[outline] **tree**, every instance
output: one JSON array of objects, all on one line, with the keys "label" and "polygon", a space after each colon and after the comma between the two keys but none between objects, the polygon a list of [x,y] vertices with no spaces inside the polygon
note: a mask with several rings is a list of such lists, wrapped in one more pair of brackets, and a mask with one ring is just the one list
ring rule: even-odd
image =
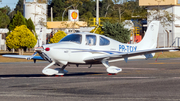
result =
[{"label": "tree", "polygon": [[53,17],[57,17],[62,16],[62,14],[65,8],[65,3],[64,2],[66,1],[62,0],[52,0],[50,7],[53,7]]},{"label": "tree", "polygon": [[63,38],[67,35],[66,34],[64,31],[60,31],[56,32],[52,38],[51,38],[49,43],[57,43]]},{"label": "tree", "polygon": [[130,30],[124,28],[123,24],[119,23],[115,23],[113,24],[109,22],[105,22],[103,25],[102,30],[104,33],[104,35],[111,38],[121,42],[124,43],[126,43],[130,41]]},{"label": "tree", "polygon": [[123,4],[123,8],[127,9],[126,10],[123,16],[124,18],[124,19],[128,20],[133,19],[147,19],[147,14],[148,16],[147,10],[145,6],[139,6],[139,1],[128,1],[130,2],[126,2]]},{"label": "tree", "polygon": [[174,17],[176,16],[174,14],[169,12],[165,10],[157,10],[155,7],[154,9],[148,12],[148,22],[150,22],[154,20],[156,20],[160,21],[160,22],[163,27],[167,26],[171,26],[169,25],[174,22],[174,18],[176,18],[180,19],[178,17]]},{"label": "tree", "polygon": [[[114,2],[113,11],[111,13],[111,17],[117,17],[119,18],[119,22],[123,22],[124,20],[139,19],[139,20],[143,19],[147,19],[147,10],[144,6],[140,7],[139,4],[139,2],[137,1],[128,1],[128,2],[125,0],[113,0]],[[123,3],[118,3],[121,2]]]},{"label": "tree", "polygon": [[35,33],[35,27],[33,22],[30,17],[28,20],[26,19],[27,28],[31,31],[34,31]]},{"label": "tree", "polygon": [[35,30],[35,26],[32,20],[30,19],[32,18],[26,19],[25,17],[26,23],[26,25],[29,30],[35,35],[36,39],[38,39],[38,38],[37,34]]},{"label": "tree", "polygon": [[52,0],[47,0],[47,3],[50,5],[52,2]]},{"label": "tree", "polygon": [[73,9],[77,9],[79,5],[82,5],[84,1],[85,2],[90,0],[66,0],[66,3],[72,5]]},{"label": "tree", "polygon": [[11,11],[9,15],[10,20],[12,20],[14,16],[16,13],[15,11]]},{"label": "tree", "polygon": [[9,25],[10,20],[8,16],[7,15],[7,10],[4,6],[4,8],[0,8],[0,28],[7,28],[8,23]]},{"label": "tree", "polygon": [[16,3],[16,8],[14,10],[17,14],[17,11],[22,12],[20,13],[24,15],[23,8],[23,1],[25,0],[19,0],[17,4]]},{"label": "tree", "polygon": [[10,7],[6,5],[4,8],[5,8],[7,12],[5,13],[8,15],[8,17],[11,11]]},{"label": "tree", "polygon": [[18,11],[17,10],[17,15],[16,13],[13,19],[12,19],[10,23],[8,28],[10,31],[15,30],[13,29],[17,26],[26,25],[26,23],[25,19],[22,14]]},{"label": "tree", "polygon": [[101,26],[97,26],[99,27],[96,27],[92,30],[89,32],[99,34],[103,35],[105,33],[102,31],[102,27]]},{"label": "tree", "polygon": [[22,52],[23,48],[32,48],[36,45],[37,41],[35,37],[32,32],[28,29],[26,25],[20,25],[22,26],[17,26],[6,38],[6,45],[10,48],[19,49],[19,54],[22,55],[23,51]]},{"label": "tree", "polygon": [[80,20],[85,21],[88,23],[88,27],[89,26],[90,20],[90,18],[94,17],[93,16],[91,12],[89,11],[87,12],[82,15],[81,14]]},{"label": "tree", "polygon": [[[117,9],[119,16],[119,22],[121,22],[121,17],[123,13],[124,13],[127,8],[128,7],[123,7],[123,5],[124,1],[127,2],[124,0],[113,0],[115,4],[114,5],[114,9]],[[118,4],[119,2],[120,4]],[[120,3],[120,2],[121,2],[122,3]]]},{"label": "tree", "polygon": [[100,4],[99,9],[100,7],[99,11],[100,13],[100,17],[112,17],[110,16],[111,14],[113,5],[114,5],[112,0],[103,0],[99,2]]},{"label": "tree", "polygon": [[96,15],[95,11],[96,12],[95,6],[96,8],[96,4],[95,1],[91,0],[83,2],[83,4],[78,6],[79,13],[80,19],[81,20],[86,21],[86,19],[88,19],[92,17],[95,17]]}]

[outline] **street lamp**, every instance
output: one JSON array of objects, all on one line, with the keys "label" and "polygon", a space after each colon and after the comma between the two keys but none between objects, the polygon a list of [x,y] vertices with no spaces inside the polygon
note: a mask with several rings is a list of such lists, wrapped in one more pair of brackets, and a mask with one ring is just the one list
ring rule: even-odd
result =
[{"label": "street lamp", "polygon": [[65,9],[62,16],[62,20],[63,22],[63,17],[66,10],[72,6],[74,5],[71,5]]}]

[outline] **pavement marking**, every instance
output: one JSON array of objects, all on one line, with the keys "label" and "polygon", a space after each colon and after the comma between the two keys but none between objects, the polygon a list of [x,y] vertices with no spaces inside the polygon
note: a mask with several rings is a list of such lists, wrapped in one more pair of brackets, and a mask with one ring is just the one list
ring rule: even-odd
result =
[{"label": "pavement marking", "polygon": [[1,79],[9,79],[11,78],[7,78],[1,77]]},{"label": "pavement marking", "polygon": [[180,64],[180,62],[171,62],[169,63],[161,62],[159,63],[147,63],[150,64]]},{"label": "pavement marking", "polygon": [[158,68],[128,68],[124,67],[126,68],[122,68],[123,70],[127,69],[140,70],[158,70]]}]

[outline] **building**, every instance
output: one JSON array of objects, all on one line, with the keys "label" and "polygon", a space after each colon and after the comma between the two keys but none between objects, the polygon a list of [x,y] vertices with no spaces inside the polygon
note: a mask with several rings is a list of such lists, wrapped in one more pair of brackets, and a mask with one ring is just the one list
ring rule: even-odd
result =
[{"label": "building", "polygon": [[9,31],[7,28],[0,28],[0,50],[6,50],[6,43],[5,45],[6,39],[5,41],[6,37],[6,36]]},{"label": "building", "polygon": [[47,22],[47,28],[49,29],[53,29],[56,33],[57,30],[61,30],[67,33],[68,34],[74,33],[73,32],[74,29],[74,32],[80,32],[80,27],[86,27],[87,26],[87,22],[81,21],[75,21],[77,22],[69,21],[55,21],[51,22]]},{"label": "building", "polygon": [[[75,32],[80,32],[80,27],[85,27],[87,26],[87,22],[81,21],[79,21],[79,11],[77,10],[70,10],[68,11],[68,15],[69,21],[53,21],[53,17],[52,20],[47,22],[47,0],[32,0],[29,2],[25,2],[28,0],[24,0],[24,17],[27,19],[31,18],[35,26],[35,29],[38,36],[38,41],[36,45],[36,47],[39,46],[41,46],[48,43],[47,39],[48,41],[50,37],[50,36],[59,30],[65,31],[68,34]],[[63,13],[64,15],[64,12]]]},{"label": "building", "polygon": [[87,26],[87,22],[81,21],[74,21],[76,22],[72,21],[48,21],[47,24],[47,30],[49,30],[50,31],[51,29],[51,32],[46,34],[46,44],[48,44],[50,40],[50,39],[53,35],[55,33],[59,30],[63,31],[67,34],[76,33],[76,32],[80,32],[80,28],[82,27],[86,27]]},{"label": "building", "polygon": [[165,11],[169,12],[167,13],[172,15],[175,17],[172,17],[174,21],[173,22],[161,21],[165,24],[170,24],[168,25],[163,26],[163,24],[161,24],[158,39],[158,47],[179,47],[180,43],[180,18],[179,20],[180,14],[180,0],[139,0],[139,6],[145,6],[147,7],[147,11],[152,13],[156,11],[153,9],[159,9],[159,12],[157,13],[155,13],[147,18],[149,24],[151,20],[154,20],[154,18],[158,18],[156,19],[159,20],[158,17],[160,15],[166,14],[164,12]]},{"label": "building", "polygon": [[39,46],[43,46],[41,45],[46,44],[46,30],[47,14],[47,0],[35,0],[28,2],[25,1],[27,0],[24,0],[24,17],[27,19],[31,18],[35,26],[35,29],[38,36],[38,41],[36,45],[36,47]]}]

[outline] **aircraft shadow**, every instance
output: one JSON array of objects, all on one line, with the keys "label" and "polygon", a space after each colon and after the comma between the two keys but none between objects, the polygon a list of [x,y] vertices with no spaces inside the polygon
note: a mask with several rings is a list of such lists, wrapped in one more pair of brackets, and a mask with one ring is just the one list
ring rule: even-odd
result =
[{"label": "aircraft shadow", "polygon": [[78,73],[69,73],[63,76],[78,76],[91,75],[96,75],[105,74],[103,73],[91,72],[82,72]]},{"label": "aircraft shadow", "polygon": [[[5,75],[0,75],[0,78],[4,78],[15,77],[55,77],[56,75],[49,76],[42,74],[14,74],[10,75],[12,74],[9,74]],[[71,76],[79,76],[92,75],[99,75],[104,73],[90,72],[84,72],[82,73],[71,73],[63,75],[66,77]]]},{"label": "aircraft shadow", "polygon": [[13,77],[48,77],[46,75],[40,74],[14,74],[10,75],[12,74],[8,74],[6,75],[0,75],[0,78],[4,78]]}]

